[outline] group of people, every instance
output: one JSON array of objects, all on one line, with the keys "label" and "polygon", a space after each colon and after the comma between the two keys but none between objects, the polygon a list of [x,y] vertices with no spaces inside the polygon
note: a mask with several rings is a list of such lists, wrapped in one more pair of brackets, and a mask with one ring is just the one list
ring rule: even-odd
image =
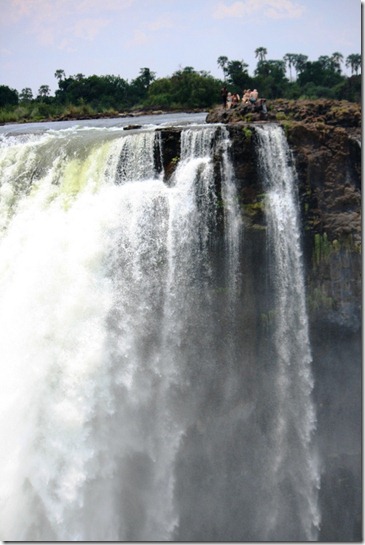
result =
[{"label": "group of people", "polygon": [[260,106],[260,109],[266,108],[265,101],[266,103],[266,99],[259,99],[259,92],[255,89],[247,89],[243,90],[242,99],[240,99],[239,93],[232,93],[228,91],[225,85],[221,90],[222,103],[224,108],[229,109],[241,103],[244,106],[251,106],[252,111],[258,106]]}]

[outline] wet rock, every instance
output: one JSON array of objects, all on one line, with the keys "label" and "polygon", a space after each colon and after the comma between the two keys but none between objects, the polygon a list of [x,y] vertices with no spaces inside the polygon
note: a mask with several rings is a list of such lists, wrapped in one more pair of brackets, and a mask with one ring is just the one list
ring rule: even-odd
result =
[{"label": "wet rock", "polygon": [[181,129],[177,128],[171,128],[166,128],[160,129],[156,132],[160,135],[159,145],[156,145],[155,150],[155,162],[158,171],[164,171],[164,181],[168,184],[180,160],[180,151]]},{"label": "wet rock", "polygon": [[143,126],[142,125],[132,124],[128,125],[123,127],[124,130],[132,130],[139,129]]}]

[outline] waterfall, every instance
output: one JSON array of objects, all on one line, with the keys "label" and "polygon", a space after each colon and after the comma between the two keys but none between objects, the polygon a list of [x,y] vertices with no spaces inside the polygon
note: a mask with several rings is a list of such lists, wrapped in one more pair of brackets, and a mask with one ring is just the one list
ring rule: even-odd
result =
[{"label": "waterfall", "polygon": [[[269,508],[272,527],[268,529],[268,539],[274,535],[282,536],[282,525],[292,521],[293,526],[286,535],[286,539],[316,540],[320,519],[318,508],[319,473],[312,447],[312,437],[316,427],[315,409],[311,397],[313,382],[311,370],[311,353],[308,330],[298,211],[297,182],[290,152],[282,129],[277,126],[266,125],[256,129],[259,143],[258,149],[260,164],[266,195],[266,208],[269,243],[272,249],[275,296],[274,336],[275,356],[272,363],[275,367],[272,394],[274,401],[274,418],[272,430],[270,480],[275,483],[275,490],[270,492],[272,498]],[[295,490],[301,490],[299,497]]]},{"label": "waterfall", "polygon": [[230,151],[229,132],[222,126],[187,126],[181,127],[181,148],[177,165],[167,185],[155,165],[156,155],[163,156],[163,142],[157,129],[130,130],[77,128],[5,137],[0,141],[0,424],[2,447],[0,454],[0,539],[22,541],[182,541],[315,540],[319,523],[317,499],[319,481],[313,447],[315,412],[311,396],[313,386],[294,175],[286,142],[279,128],[257,127],[260,166],[266,192],[267,230],[275,306],[270,362],[266,367],[259,362],[261,340],[255,298],[245,276],[256,277],[250,266]]},{"label": "waterfall", "polygon": [[151,130],[148,132],[142,132],[132,135],[128,135],[118,141],[119,148],[119,153],[114,153],[113,156],[118,157],[117,172],[116,179],[117,183],[123,183],[129,181],[143,180],[153,176],[154,170],[154,156],[153,152],[155,143],[155,132]]},{"label": "waterfall", "polygon": [[199,332],[201,346],[212,336],[208,326],[201,328],[200,320],[210,322],[212,271],[209,253],[216,222],[217,196],[213,182],[212,151],[215,128],[187,129],[182,132],[181,159],[170,188],[154,173],[154,130],[123,136],[111,131],[101,140],[98,131],[69,130],[4,140],[1,152],[1,289],[1,428],[4,439],[1,460],[1,536],[16,540],[168,540],[179,518],[174,505],[174,461],[181,436],[193,412],[182,405],[188,382],[187,365],[200,351],[188,344]]}]

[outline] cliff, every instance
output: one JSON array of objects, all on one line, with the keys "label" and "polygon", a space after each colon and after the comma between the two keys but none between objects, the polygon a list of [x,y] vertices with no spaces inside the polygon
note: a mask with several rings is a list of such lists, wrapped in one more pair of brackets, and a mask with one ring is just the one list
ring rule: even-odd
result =
[{"label": "cliff", "polygon": [[[242,297],[243,338],[257,339],[258,346],[265,342],[264,327],[269,323],[275,309],[270,307],[270,283],[267,277],[268,266],[265,207],[265,192],[260,179],[258,161],[256,128],[259,123],[279,123],[285,131],[297,172],[298,192],[301,216],[301,229],[314,380],[313,396],[316,403],[321,469],[320,504],[332,506],[323,510],[320,541],[348,541],[361,539],[361,489],[357,482],[361,460],[361,272],[361,110],[358,104],[325,100],[311,101],[296,101],[278,100],[269,105],[265,121],[261,113],[247,113],[238,109],[227,112],[218,107],[207,115],[207,122],[221,123],[230,136],[230,152],[244,225],[244,238],[242,250],[242,275],[245,279]],[[161,129],[162,153],[158,160],[168,182],[179,161],[180,129]],[[215,154],[216,159],[215,182],[219,192],[220,183],[220,153],[218,145]],[[338,534],[333,528],[341,528]]]},{"label": "cliff", "polygon": [[[243,107],[238,107],[227,111],[218,106],[207,115],[207,122],[223,123],[230,135],[231,146],[230,151],[246,233],[266,228],[264,211],[265,195],[260,182],[255,131],[257,123],[278,123],[283,127],[295,162],[298,178],[298,190],[301,210],[303,245],[307,285],[308,306],[311,323],[324,322],[354,331],[359,331],[361,322],[360,294],[361,290],[361,105],[344,101],[320,100],[292,101],[281,99],[268,104],[267,120],[263,122],[261,113],[247,113]],[[162,160],[156,152],[156,162],[165,172],[165,180],[168,181],[179,160],[180,128],[161,129],[161,140],[163,148]],[[219,151],[217,153],[216,182],[219,186]]]},{"label": "cliff", "polygon": [[[207,115],[207,122],[224,123],[231,136],[231,151],[247,239],[258,246],[264,244],[264,238],[259,235],[265,231],[264,196],[257,170],[255,129],[257,123],[278,122],[285,131],[295,162],[298,179],[298,190],[302,222],[302,235],[309,320],[315,382],[314,397],[317,407],[318,431],[321,438],[320,455],[322,460],[320,504],[332,505],[332,514],[326,509],[323,514],[320,540],[328,541],[361,539],[361,490],[356,484],[356,475],[361,463],[360,441],[361,435],[361,298],[362,289],[361,226],[361,110],[358,104],[328,100],[302,101],[277,100],[268,105],[267,115],[246,112],[241,108],[227,112],[219,107]],[[332,529],[342,525],[343,532],[336,534]]]},{"label": "cliff", "polygon": [[[360,327],[361,255],[361,112],[358,104],[325,100],[296,102],[279,100],[269,107],[267,122],[278,122],[285,131],[295,161],[298,178],[298,188],[301,210],[303,239],[308,285],[308,304],[312,320],[328,320],[357,331]],[[255,125],[260,119],[248,123],[239,118],[239,109],[231,115],[233,121],[226,125],[232,140],[232,156],[242,209],[246,228],[264,227],[263,201],[264,197],[257,173],[255,146]],[[220,108],[208,115],[207,120],[216,119],[217,113],[224,114]]]}]

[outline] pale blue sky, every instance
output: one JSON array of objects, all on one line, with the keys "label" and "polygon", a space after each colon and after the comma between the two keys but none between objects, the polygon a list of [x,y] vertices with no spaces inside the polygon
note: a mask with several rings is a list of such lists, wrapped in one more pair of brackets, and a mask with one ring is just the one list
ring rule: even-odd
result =
[{"label": "pale blue sky", "polygon": [[148,67],[159,77],[169,76],[180,68],[191,66],[197,70],[205,70],[222,79],[222,73],[217,64],[218,57],[223,55],[232,60],[242,60],[248,64],[250,76],[256,67],[255,48],[264,47],[268,50],[267,59],[282,59],[286,53],[299,53],[307,55],[312,62],[320,56],[340,52],[345,58],[352,53],[361,53],[361,0],[0,0],[0,83],[19,90],[29,86],[36,95],[40,85],[47,84],[53,91],[58,87],[54,74],[56,69],[63,69],[67,76],[83,72],[84,76],[114,74],[130,81],[138,76],[140,68]]}]

